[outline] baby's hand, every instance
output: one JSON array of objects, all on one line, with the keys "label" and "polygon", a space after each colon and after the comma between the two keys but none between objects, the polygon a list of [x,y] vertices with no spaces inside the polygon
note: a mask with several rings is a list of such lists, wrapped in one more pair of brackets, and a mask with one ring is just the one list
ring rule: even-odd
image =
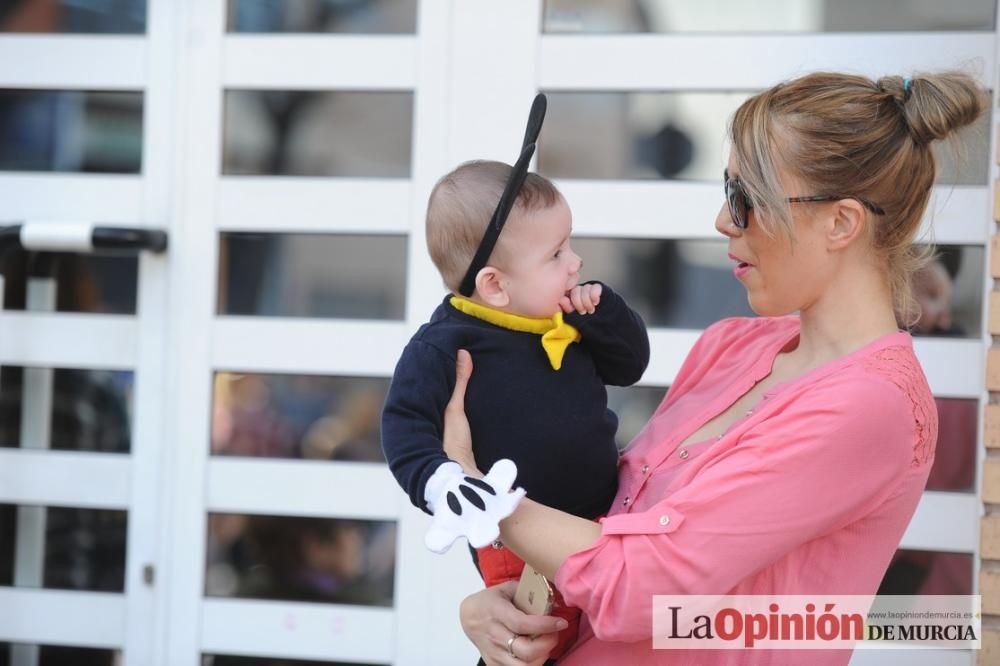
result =
[{"label": "baby's hand", "polygon": [[596,308],[599,303],[602,290],[602,285],[598,283],[594,284],[578,285],[572,288],[560,301],[560,306],[565,313],[569,313],[575,310],[580,314],[593,314]]}]

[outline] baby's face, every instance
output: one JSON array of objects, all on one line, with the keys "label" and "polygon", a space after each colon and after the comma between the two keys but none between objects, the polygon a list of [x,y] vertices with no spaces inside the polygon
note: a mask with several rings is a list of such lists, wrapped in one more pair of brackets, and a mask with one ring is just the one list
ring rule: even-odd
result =
[{"label": "baby's face", "polygon": [[549,317],[560,311],[559,300],[578,283],[582,259],[571,250],[570,239],[572,224],[571,212],[561,197],[554,206],[520,215],[511,215],[501,235],[510,260],[504,270],[507,277],[507,292],[510,297],[509,311],[529,317]]}]

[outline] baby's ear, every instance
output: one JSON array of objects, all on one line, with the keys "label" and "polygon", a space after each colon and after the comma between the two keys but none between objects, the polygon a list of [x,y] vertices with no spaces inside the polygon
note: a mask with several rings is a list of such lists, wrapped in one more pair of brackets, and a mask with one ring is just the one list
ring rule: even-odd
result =
[{"label": "baby's ear", "polygon": [[510,298],[504,286],[505,280],[505,276],[502,271],[492,266],[487,266],[480,270],[476,277],[475,283],[477,292],[480,298],[492,307],[504,307],[509,304]]}]

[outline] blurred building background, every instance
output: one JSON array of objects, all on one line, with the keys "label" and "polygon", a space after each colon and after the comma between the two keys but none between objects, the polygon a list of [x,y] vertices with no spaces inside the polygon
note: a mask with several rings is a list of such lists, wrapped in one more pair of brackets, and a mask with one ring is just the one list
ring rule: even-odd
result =
[{"label": "blurred building background", "polygon": [[[721,317],[751,314],[712,223],[721,204],[726,120],[744,98],[780,80],[823,67],[878,76],[960,66],[996,86],[996,0],[350,0],[0,0],[0,224],[58,221],[163,228],[171,241],[165,255],[2,252],[0,264],[0,666],[472,664],[476,657],[457,624],[458,602],[481,585],[464,548],[434,557],[422,547],[427,518],[410,506],[386,469],[379,447],[379,414],[397,354],[445,293],[424,248],[423,211],[436,178],[467,158],[514,159],[531,95],[542,90],[550,97],[536,168],[559,183],[575,213],[576,250],[586,259],[587,278],[607,280],[635,305],[652,328],[653,360],[641,386],[610,391],[624,447],[652,413],[700,330]],[[939,152],[942,166],[922,242],[937,242],[939,258],[914,281],[926,313],[913,331],[942,416],[937,459],[927,491],[881,590],[897,594],[967,594],[977,592],[980,447],[987,278],[995,111]],[[926,657],[901,655],[896,663],[973,664],[970,652],[936,652]],[[887,652],[856,653],[853,664],[884,663]]]}]

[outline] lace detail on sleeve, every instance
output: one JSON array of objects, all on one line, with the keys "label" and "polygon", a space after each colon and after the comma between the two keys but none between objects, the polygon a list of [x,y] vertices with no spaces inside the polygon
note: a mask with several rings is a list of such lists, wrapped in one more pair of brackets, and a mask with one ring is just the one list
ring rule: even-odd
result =
[{"label": "lace detail on sleeve", "polygon": [[886,347],[867,357],[863,362],[866,369],[890,381],[908,398],[913,410],[915,433],[911,466],[916,467],[927,463],[933,458],[938,432],[938,415],[933,396],[923,371],[912,350],[903,346]]}]

